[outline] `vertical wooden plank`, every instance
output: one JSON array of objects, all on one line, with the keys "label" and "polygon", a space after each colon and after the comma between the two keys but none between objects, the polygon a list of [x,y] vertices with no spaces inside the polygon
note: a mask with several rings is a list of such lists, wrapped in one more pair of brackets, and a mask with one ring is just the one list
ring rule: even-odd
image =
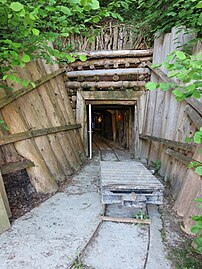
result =
[{"label": "vertical wooden plank", "polygon": [[[30,160],[34,162],[35,166],[27,169],[28,174],[33,185],[38,192],[42,192],[46,193],[56,191],[57,189],[57,185],[46,164],[36,144],[34,139],[29,139],[31,140],[26,140],[19,142],[14,143],[15,147],[19,154]],[[5,120],[9,127],[11,133],[15,133],[22,132],[28,130],[26,123],[23,118],[19,106],[17,106],[17,102],[13,102],[12,104],[8,105],[2,110]]]},{"label": "vertical wooden plank", "polygon": [[138,112],[137,105],[135,105],[134,108],[134,156],[137,160],[138,159],[140,154],[139,151],[140,151],[139,146],[139,127],[138,116]]},{"label": "vertical wooden plank", "polygon": [[84,147],[87,156],[88,152],[88,146],[87,129],[87,119],[86,106],[84,98],[82,96],[80,91],[77,91],[77,100],[76,117],[76,123],[80,123],[81,124],[80,133],[81,137]]},{"label": "vertical wooden plank", "polygon": [[10,208],[9,203],[6,192],[3,179],[1,172],[0,170],[0,193],[3,200],[4,204],[8,217],[11,217],[12,216]]},{"label": "vertical wooden plank", "polygon": [[1,193],[0,194],[0,234],[9,229],[10,228],[10,224],[8,216],[6,210],[3,200]]}]

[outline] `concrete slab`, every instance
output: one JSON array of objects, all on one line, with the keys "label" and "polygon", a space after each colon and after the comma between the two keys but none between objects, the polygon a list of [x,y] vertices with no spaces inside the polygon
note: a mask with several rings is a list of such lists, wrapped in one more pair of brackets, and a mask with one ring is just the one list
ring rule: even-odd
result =
[{"label": "concrete slab", "polygon": [[108,222],[104,222],[101,227],[96,239],[87,252],[84,261],[85,265],[91,266],[96,269],[143,269],[146,257],[148,238],[148,227],[141,225],[136,225],[117,223]]},{"label": "concrete slab", "polygon": [[[72,178],[72,181],[64,191],[55,195],[36,208],[14,222],[11,229],[0,235],[0,269],[68,269],[71,262],[69,258],[73,259],[77,256],[79,251],[83,249],[93,234],[99,222],[102,209],[99,192],[100,184],[100,161],[99,156],[97,153],[93,160],[86,165],[79,173]],[[147,265],[146,269],[166,269],[170,268],[165,258],[163,245],[160,234],[161,224],[160,216],[158,212],[155,208],[151,208],[150,215],[152,222],[150,233],[150,245],[148,259],[147,258],[147,252],[149,240],[149,226],[107,222],[102,223],[96,236],[92,242],[84,252],[84,263],[97,269],[144,269],[147,260]],[[122,208],[113,206],[107,210],[107,214],[116,217]],[[119,214],[134,216],[134,211],[130,208]]]},{"label": "concrete slab", "polygon": [[99,196],[97,193],[88,193],[80,195],[73,195],[69,196],[63,193],[59,193],[45,202],[38,208],[33,209],[32,211],[16,221],[13,225],[11,229],[0,236],[0,269],[30,269],[67,268],[70,263],[69,257],[75,258],[79,249],[84,247],[90,237],[93,233],[95,228],[98,224],[99,220],[99,215],[101,211],[101,206]]},{"label": "concrete slab", "polygon": [[155,205],[148,205],[148,210],[149,216],[151,220],[150,231],[149,253],[147,263],[146,269],[170,269],[171,267],[170,260],[169,262],[166,258],[165,246],[163,244],[161,234],[162,224],[161,217],[158,211],[158,207]]}]

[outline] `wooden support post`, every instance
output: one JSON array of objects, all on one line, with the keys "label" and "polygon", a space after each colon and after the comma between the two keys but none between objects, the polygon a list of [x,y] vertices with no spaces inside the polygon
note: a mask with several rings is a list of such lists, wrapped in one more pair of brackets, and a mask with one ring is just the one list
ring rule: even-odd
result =
[{"label": "wooden support post", "polygon": [[11,215],[11,212],[7,196],[4,184],[2,175],[3,173],[2,174],[0,170],[0,193],[3,200],[4,204],[8,217],[11,217],[12,213]]},{"label": "wooden support post", "polygon": [[8,216],[6,210],[3,199],[1,193],[0,194],[0,234],[9,229],[11,225],[10,224]]}]

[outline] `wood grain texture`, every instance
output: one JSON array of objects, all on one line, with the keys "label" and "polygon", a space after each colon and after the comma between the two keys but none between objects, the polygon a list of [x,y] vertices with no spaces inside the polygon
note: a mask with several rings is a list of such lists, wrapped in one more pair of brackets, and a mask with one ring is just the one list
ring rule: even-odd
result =
[{"label": "wood grain texture", "polygon": [[59,126],[47,128],[35,130],[31,130],[26,132],[17,133],[12,135],[8,135],[6,136],[0,137],[0,146],[5,145],[23,140],[30,139],[36,137],[52,134],[60,132],[72,130],[76,129],[81,128],[81,126],[80,124],[77,124],[73,125],[69,125]]},{"label": "wood grain texture", "polygon": [[147,224],[151,224],[151,220],[147,219],[141,219],[143,220],[139,219],[125,218],[114,217],[104,216],[100,218],[103,220],[101,221],[108,221],[122,223],[132,223]]},{"label": "wood grain texture", "polygon": [[6,210],[2,197],[1,192],[0,195],[0,234],[9,229],[11,225],[10,224],[8,216]]},{"label": "wood grain texture", "polygon": [[10,218],[12,215],[10,208],[10,207],[6,191],[4,184],[3,178],[2,175],[3,174],[1,170],[0,171],[0,194],[2,198],[6,211],[8,217]]}]

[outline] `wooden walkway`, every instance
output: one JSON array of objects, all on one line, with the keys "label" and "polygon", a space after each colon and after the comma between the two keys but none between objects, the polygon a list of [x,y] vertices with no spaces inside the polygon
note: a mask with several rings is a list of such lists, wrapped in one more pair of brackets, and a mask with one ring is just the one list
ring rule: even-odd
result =
[{"label": "wooden walkway", "polygon": [[138,207],[142,207],[146,204],[162,204],[163,200],[163,193],[164,187],[156,177],[149,172],[142,163],[133,161],[101,161],[101,179],[102,201],[105,204],[114,204],[112,203],[132,204]]}]

